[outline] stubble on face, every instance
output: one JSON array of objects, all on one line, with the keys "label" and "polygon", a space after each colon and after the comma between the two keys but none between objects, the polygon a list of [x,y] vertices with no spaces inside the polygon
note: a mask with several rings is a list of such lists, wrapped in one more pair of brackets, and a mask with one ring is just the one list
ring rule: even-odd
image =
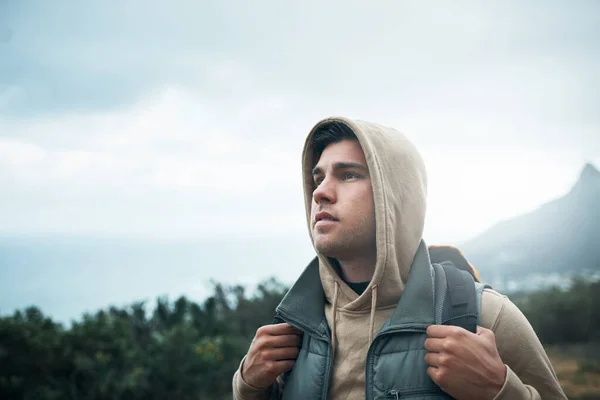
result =
[{"label": "stubble on face", "polygon": [[[357,140],[345,140],[340,142],[332,144],[325,148],[315,168],[316,173],[314,177],[316,186],[313,196],[311,221],[315,248],[323,255],[340,260],[355,258],[364,258],[375,252],[375,219],[373,193],[371,182],[364,154]],[[321,212],[329,213],[336,220],[316,223],[315,218]]]}]

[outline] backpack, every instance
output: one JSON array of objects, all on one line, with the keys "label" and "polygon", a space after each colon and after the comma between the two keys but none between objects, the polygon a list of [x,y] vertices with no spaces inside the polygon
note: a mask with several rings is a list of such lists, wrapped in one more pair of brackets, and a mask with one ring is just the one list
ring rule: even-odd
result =
[{"label": "backpack", "polygon": [[478,272],[466,258],[458,248],[451,246],[432,245],[428,247],[431,263],[434,264],[449,262],[459,269],[468,272],[476,282],[481,283],[481,279]]},{"label": "backpack", "polygon": [[482,290],[490,286],[482,283],[478,272],[458,248],[451,246],[428,246],[431,263],[435,273],[436,324],[459,326],[471,332],[476,333],[479,317]]}]

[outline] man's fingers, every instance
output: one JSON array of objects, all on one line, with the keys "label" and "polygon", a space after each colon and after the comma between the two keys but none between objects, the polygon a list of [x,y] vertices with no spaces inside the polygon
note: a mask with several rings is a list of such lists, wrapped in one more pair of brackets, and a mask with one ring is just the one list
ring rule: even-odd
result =
[{"label": "man's fingers", "polygon": [[477,326],[477,329],[476,334],[481,336],[485,336],[488,335],[493,334],[493,331],[489,329],[481,327],[482,326]]},{"label": "man's fingers", "polygon": [[430,338],[444,338],[450,336],[456,332],[457,327],[448,325],[432,325],[427,328],[426,334]]},{"label": "man's fingers", "polygon": [[437,338],[456,337],[460,337],[466,334],[472,334],[467,330],[461,327],[448,325],[432,325],[428,327],[426,332],[429,338]]},{"label": "man's fingers", "polygon": [[275,348],[268,351],[268,355],[269,359],[276,361],[290,360],[294,360],[298,357],[299,351],[299,347],[286,347],[284,348]]},{"label": "man's fingers", "polygon": [[279,373],[279,374],[287,372],[292,369],[295,363],[295,361],[293,360],[285,360],[283,361],[279,361],[277,362],[277,366]]},{"label": "man's fingers", "polygon": [[440,357],[441,357],[439,353],[427,353],[425,357],[426,362],[429,366],[438,368],[440,365]]},{"label": "man's fingers", "polygon": [[277,376],[290,370],[294,365],[300,350],[302,332],[286,323],[276,324],[266,325],[259,328],[250,346],[246,360],[243,365],[241,373],[248,384],[258,388],[265,388],[274,382]]},{"label": "man's fingers", "polygon": [[442,374],[443,374],[441,370],[435,367],[434,367],[429,366],[427,370],[427,373],[432,380],[438,385],[441,386],[442,380]]},{"label": "man's fingers", "polygon": [[271,336],[270,338],[269,345],[275,348],[292,347],[300,347],[302,340],[302,336],[295,334],[288,334],[290,335],[285,335]]},{"label": "man's fingers", "polygon": [[265,372],[274,377],[276,377],[283,373],[289,371],[295,365],[295,360],[284,360],[280,361],[273,361],[266,363],[262,366],[261,371]]},{"label": "man's fingers", "polygon": [[429,352],[437,352],[435,353],[442,351],[444,348],[444,339],[434,338],[429,338],[425,340],[424,345],[425,349]]},{"label": "man's fingers", "polygon": [[275,335],[283,335],[298,334],[302,334],[302,331],[301,331],[287,323],[282,323],[278,324],[266,325],[258,329],[266,334]]}]

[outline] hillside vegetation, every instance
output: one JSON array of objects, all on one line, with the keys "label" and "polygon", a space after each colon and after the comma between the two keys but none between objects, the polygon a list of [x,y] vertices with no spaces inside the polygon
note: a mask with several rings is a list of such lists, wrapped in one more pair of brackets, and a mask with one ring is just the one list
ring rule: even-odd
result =
[{"label": "hillside vegetation", "polygon": [[[212,295],[199,305],[181,297],[172,303],[161,297],[151,309],[143,303],[137,303],[125,308],[111,308],[83,317],[68,327],[57,324],[35,307],[20,311],[11,316],[0,318],[0,399],[230,399],[231,379],[257,328],[272,321],[274,309],[288,288],[273,279],[262,283],[251,295],[245,287],[214,284]],[[576,281],[569,291],[555,289],[516,296],[515,300],[530,320],[553,358],[565,389],[572,390],[571,396],[600,395],[600,359],[597,346],[594,351],[593,342],[600,342],[600,283]]]}]

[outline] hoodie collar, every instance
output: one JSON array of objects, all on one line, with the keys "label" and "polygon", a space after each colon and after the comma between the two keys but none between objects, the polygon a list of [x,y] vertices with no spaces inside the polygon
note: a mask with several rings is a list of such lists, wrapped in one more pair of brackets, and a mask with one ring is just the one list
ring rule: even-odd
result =
[{"label": "hoodie collar", "polygon": [[[389,320],[381,329],[386,330],[412,326],[416,327],[432,325],[435,321],[434,308],[434,277],[426,242],[421,241],[410,269],[410,273],[404,290],[395,310]],[[319,274],[319,260],[314,258],[285,296],[277,307],[276,312],[289,322],[305,331],[313,333],[325,338],[329,337],[330,333],[324,313],[325,297]]]}]

